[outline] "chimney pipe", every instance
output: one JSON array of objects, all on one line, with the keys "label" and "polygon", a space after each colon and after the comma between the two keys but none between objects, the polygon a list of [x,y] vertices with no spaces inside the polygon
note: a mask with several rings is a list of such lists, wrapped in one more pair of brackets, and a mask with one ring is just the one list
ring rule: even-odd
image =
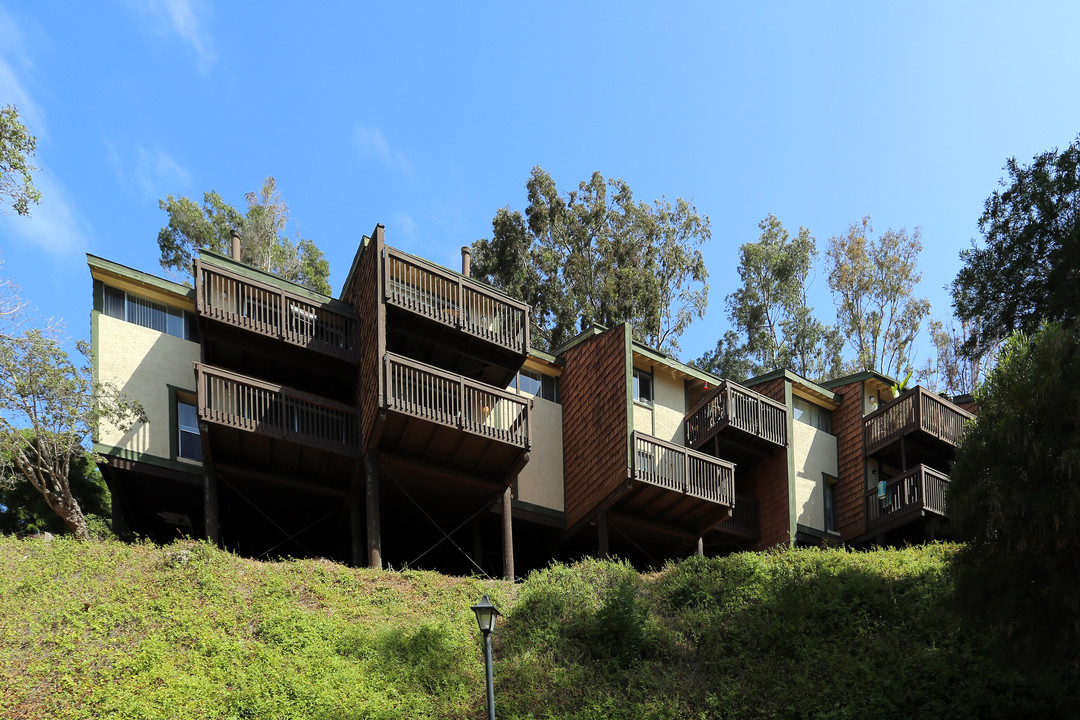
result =
[{"label": "chimney pipe", "polygon": [[471,277],[471,250],[469,246],[462,246],[461,250],[462,258],[462,276]]},{"label": "chimney pipe", "polygon": [[239,231],[237,228],[233,228],[230,233],[232,242],[231,247],[231,258],[237,262],[241,262],[241,236]]}]

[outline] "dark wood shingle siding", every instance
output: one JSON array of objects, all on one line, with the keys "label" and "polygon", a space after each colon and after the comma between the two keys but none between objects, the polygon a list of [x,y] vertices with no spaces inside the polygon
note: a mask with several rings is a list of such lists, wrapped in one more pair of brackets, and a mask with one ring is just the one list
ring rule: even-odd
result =
[{"label": "dark wood shingle siding", "polygon": [[565,502],[567,524],[572,527],[627,480],[628,420],[627,416],[626,353],[623,327],[618,327],[577,345],[564,353],[565,369],[560,378],[560,395],[563,406]]},{"label": "dark wood shingle siding", "polygon": [[379,389],[381,360],[379,356],[380,338],[382,330],[379,326],[380,319],[379,272],[379,257],[382,244],[373,238],[367,246],[361,246],[355,264],[355,272],[351,275],[348,286],[342,290],[341,299],[351,304],[359,316],[359,352],[358,403],[361,414],[361,438],[363,446],[367,446],[379,405]]},{"label": "dark wood shingle siding", "polygon": [[[791,512],[787,454],[790,448],[778,449],[771,457],[762,459],[742,473],[736,472],[736,493],[749,495],[759,501],[760,540],[752,547],[757,550],[790,544],[790,522]],[[754,386],[753,390],[765,396],[783,403],[785,399],[785,378],[777,378]]]},{"label": "dark wood shingle siding", "polygon": [[863,449],[863,387],[861,381],[832,389],[842,396],[841,405],[832,413],[832,429],[837,438],[838,452],[838,480],[834,497],[835,504],[834,513],[836,528],[844,540],[849,540],[863,534],[866,525],[864,504],[865,492],[865,463]]}]

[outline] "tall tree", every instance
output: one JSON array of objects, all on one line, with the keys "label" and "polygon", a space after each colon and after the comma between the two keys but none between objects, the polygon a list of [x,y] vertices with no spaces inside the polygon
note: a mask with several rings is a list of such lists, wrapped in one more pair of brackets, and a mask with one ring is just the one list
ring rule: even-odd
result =
[{"label": "tall tree", "polygon": [[696,367],[719,377],[738,382],[742,382],[756,374],[758,369],[755,364],[747,355],[744,343],[736,332],[729,330],[718,340],[713,350],[705,352],[702,356],[689,362],[691,366]]},{"label": "tall tree", "polygon": [[158,240],[162,267],[190,275],[194,253],[204,250],[228,255],[231,247],[231,230],[239,229],[241,237],[241,259],[244,263],[324,294],[330,294],[328,261],[313,241],[300,237],[298,230],[295,244],[287,235],[289,209],[277,189],[273,176],[266,178],[258,192],[246,193],[247,208],[244,214],[225,202],[216,191],[205,192],[202,207],[189,198],[168,196],[158,204],[168,214],[168,225],[159,231]]},{"label": "tall tree", "polygon": [[836,304],[839,329],[856,355],[849,365],[851,371],[871,370],[902,377],[912,370],[912,352],[913,344],[930,309],[929,301],[915,296],[916,287],[921,278],[917,263],[922,247],[918,227],[910,235],[904,230],[888,230],[874,239],[869,215],[859,223],[851,223],[847,235],[831,237],[827,252],[828,282]]},{"label": "tall tree", "polygon": [[980,410],[961,442],[951,473],[948,500],[951,521],[967,544],[957,568],[957,589],[964,605],[1000,627],[1012,656],[1050,665],[1066,662],[1074,682],[1080,681],[1080,594],[1076,581],[1080,574],[1080,426],[1080,332],[1075,325],[1049,323],[1031,337],[1018,331],[1005,342],[997,364],[975,396]]},{"label": "tall tree", "polygon": [[[18,474],[10,472],[15,468],[0,461],[0,532],[21,534],[50,532],[56,534],[64,532],[66,528],[64,521],[49,505],[44,496]],[[96,465],[94,455],[81,449],[72,459],[68,471],[68,480],[72,494],[85,516],[109,517],[111,501],[109,490]]]},{"label": "tall tree", "polygon": [[5,212],[7,207],[19,215],[30,215],[29,205],[40,203],[40,193],[34,186],[32,180],[32,171],[36,169],[31,163],[36,151],[36,139],[20,121],[17,110],[14,106],[8,105],[0,108],[0,211]]},{"label": "tall tree", "polygon": [[[37,328],[11,335],[0,335],[0,460],[9,467],[6,471],[31,485],[63,521],[69,532],[81,539],[89,537],[85,517],[71,486],[71,464],[83,451],[83,444],[100,422],[108,421],[124,429],[147,418],[143,409],[113,386],[93,382],[90,366],[76,367],[57,341],[46,336]],[[88,344],[79,342],[78,350],[88,356]]]},{"label": "tall tree", "polygon": [[931,320],[929,324],[930,335],[935,349],[935,354],[921,372],[920,382],[934,389],[951,395],[972,394],[981,383],[989,369],[992,368],[997,346],[989,353],[982,356],[972,356],[964,354],[964,346],[978,329],[978,321],[956,323],[951,319],[946,322]]},{"label": "tall tree", "polygon": [[599,172],[567,194],[560,193],[550,175],[535,166],[526,185],[528,204],[524,215],[508,208],[498,210],[493,220],[493,237],[473,243],[473,274],[532,305],[536,344],[553,350],[593,323],[609,326],[630,322],[639,341],[674,353],[678,348],[678,338],[694,319],[703,316],[707,301],[707,273],[699,246],[711,236],[709,219],[698,214],[693,204],[680,198],[673,204],[663,198],[651,204],[635,201],[628,185],[620,179],[605,180]]},{"label": "tall tree", "polygon": [[817,253],[815,239],[805,227],[800,227],[797,237],[791,237],[778,218],[771,214],[759,223],[761,234],[757,242],[743,244],[740,249],[739,272],[743,285],[727,297],[729,318],[745,340],[744,352],[756,362],[755,372],[766,372],[777,369],[789,369],[805,377],[817,379],[829,374],[839,363],[842,340],[836,330],[821,323],[807,304],[807,280]]},{"label": "tall tree", "polygon": [[993,347],[1018,329],[1033,334],[1044,320],[1058,321],[1080,316],[1080,136],[1062,152],[1055,149],[1035,156],[1031,164],[1024,167],[1011,157],[1006,164],[1008,178],[1001,181],[1001,188],[988,197],[979,225],[984,241],[960,253],[963,265],[951,287],[956,316],[964,322],[981,321],[964,346],[965,355],[983,358]]}]

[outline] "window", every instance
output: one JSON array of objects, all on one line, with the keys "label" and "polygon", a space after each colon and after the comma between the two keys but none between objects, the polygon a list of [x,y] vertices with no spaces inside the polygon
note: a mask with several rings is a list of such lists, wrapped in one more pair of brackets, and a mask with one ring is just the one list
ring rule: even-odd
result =
[{"label": "window", "polygon": [[176,404],[178,441],[177,452],[178,457],[201,462],[203,458],[196,406],[191,402],[178,398]]},{"label": "window", "polygon": [[633,397],[634,401],[651,407],[653,404],[653,377],[649,372],[635,368],[633,372]]},{"label": "window", "polygon": [[793,414],[795,420],[811,426],[823,431],[831,433],[831,411],[828,410],[799,397],[793,397]]},{"label": "window", "polygon": [[104,286],[103,313],[108,316],[129,322],[180,338],[191,340],[196,340],[195,320],[192,313],[154,301],[133,295],[120,289]]},{"label": "window", "polygon": [[837,481],[836,477],[825,474],[823,474],[824,504],[824,522],[826,531],[835,532],[834,506],[834,492]]},{"label": "window", "polygon": [[557,378],[523,368],[516,377],[511,387],[515,387],[521,392],[530,394],[536,397],[558,403],[558,389]]}]

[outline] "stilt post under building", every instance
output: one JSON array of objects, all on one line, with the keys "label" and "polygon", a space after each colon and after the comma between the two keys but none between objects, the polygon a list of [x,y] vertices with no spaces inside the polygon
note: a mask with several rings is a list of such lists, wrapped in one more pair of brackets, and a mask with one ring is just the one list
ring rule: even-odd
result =
[{"label": "stilt post under building", "polygon": [[368,566],[377,569],[382,569],[380,517],[379,498],[379,466],[377,452],[367,452],[364,457],[365,475],[365,492]]}]

